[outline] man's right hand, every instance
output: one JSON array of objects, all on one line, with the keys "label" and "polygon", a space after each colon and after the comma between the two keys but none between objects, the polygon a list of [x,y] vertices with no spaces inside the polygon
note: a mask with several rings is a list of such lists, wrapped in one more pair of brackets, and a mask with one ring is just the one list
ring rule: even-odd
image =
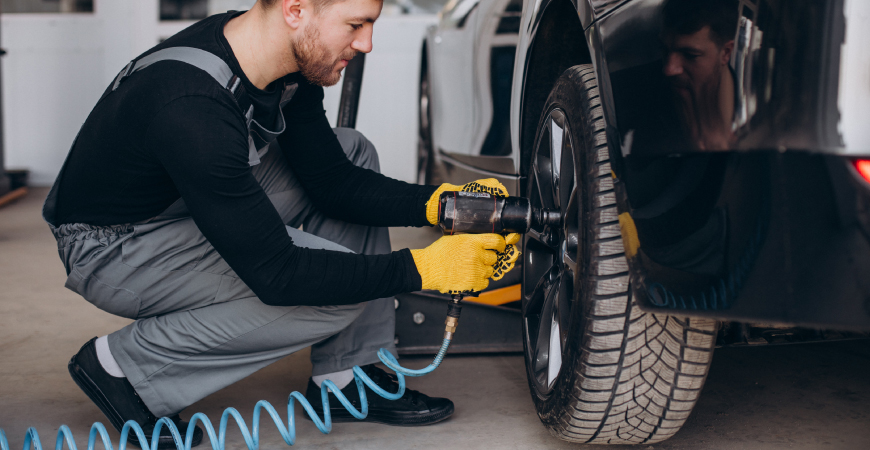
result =
[{"label": "man's right hand", "polygon": [[460,235],[444,236],[425,249],[411,250],[414,261],[422,279],[422,288],[436,290],[443,293],[451,291],[481,291],[488,286],[490,277],[494,274],[494,266],[498,259],[497,253],[504,253],[506,245],[504,237],[497,234],[466,234]]}]

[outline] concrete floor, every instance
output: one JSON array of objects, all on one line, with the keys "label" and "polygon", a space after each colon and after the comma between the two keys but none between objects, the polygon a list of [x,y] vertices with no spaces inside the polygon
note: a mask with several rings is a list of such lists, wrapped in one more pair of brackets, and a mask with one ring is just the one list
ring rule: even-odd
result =
[{"label": "concrete floor", "polygon": [[[674,439],[642,449],[870,449],[870,341],[845,342],[774,347],[717,349],[704,392],[692,416]],[[79,448],[85,448],[90,423],[105,420],[101,413],[75,385],[67,373],[66,362],[88,338],[113,331],[129,321],[106,314],[63,287],[64,271],[57,257],[54,241],[38,214],[46,190],[35,190],[24,199],[0,210],[0,426],[6,433],[12,448],[21,448],[27,426],[36,426],[46,448],[53,444],[59,425],[66,423],[73,430]],[[434,374],[409,381],[411,387],[436,396],[449,396],[456,404],[456,414],[449,420],[430,427],[400,428],[375,424],[353,423],[335,425],[331,435],[322,435],[309,421],[299,420],[296,447],[325,449],[464,448],[549,449],[583,448],[551,438],[535,416],[520,355],[449,357]],[[186,411],[185,418],[200,410],[216,421],[225,407],[236,406],[249,421],[255,401],[267,398],[285,418],[286,395],[293,390],[303,390],[310,371],[307,350],[291,356],[195,404]],[[271,423],[263,423],[261,449],[286,447]],[[410,246],[418,235],[401,230],[394,234],[394,242]],[[245,448],[239,433],[231,427],[228,448]],[[405,366],[421,367],[429,362],[423,359],[402,359]],[[418,239],[432,239],[431,233]]]}]

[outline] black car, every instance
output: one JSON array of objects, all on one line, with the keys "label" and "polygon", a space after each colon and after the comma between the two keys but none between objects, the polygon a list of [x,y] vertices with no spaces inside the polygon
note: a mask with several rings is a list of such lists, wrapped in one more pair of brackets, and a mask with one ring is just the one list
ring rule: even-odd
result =
[{"label": "black car", "polygon": [[[870,330],[870,118],[870,51],[870,3],[863,0],[573,0],[463,0],[451,2],[424,42],[421,76],[419,176],[421,182],[462,182],[491,175],[538,207],[562,211],[562,226],[534,228],[524,239],[521,298],[524,350],[530,389],[541,421],[560,439],[590,443],[656,443],[679,431],[701,392],[715,346],[798,341],[860,335]],[[452,52],[467,52],[455,65],[445,66]],[[465,147],[457,147],[455,136],[472,136]],[[488,95],[464,96],[483,85]],[[464,29],[476,37],[456,39]],[[456,42],[445,48],[448,34]]]}]

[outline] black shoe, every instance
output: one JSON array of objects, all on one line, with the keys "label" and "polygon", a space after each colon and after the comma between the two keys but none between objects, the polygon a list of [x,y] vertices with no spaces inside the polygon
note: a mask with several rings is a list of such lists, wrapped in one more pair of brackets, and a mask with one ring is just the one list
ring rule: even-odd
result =
[{"label": "black shoe", "polygon": [[[365,386],[369,412],[364,422],[376,422],[390,425],[409,426],[429,425],[446,419],[454,413],[454,403],[447,398],[433,398],[414,390],[406,388],[403,396],[396,400],[388,400],[373,392],[369,387]],[[398,382],[396,376],[388,373],[372,364],[361,367],[366,374],[379,386],[388,392],[398,392]],[[329,394],[331,417],[334,422],[347,422],[358,421],[343,407],[333,393]],[[321,389],[310,378],[305,397],[323,420]],[[360,410],[359,392],[355,380],[340,390],[356,409]],[[303,411],[302,416],[310,420],[307,413]]]},{"label": "black shoe", "polygon": [[[141,425],[147,438],[150,439],[157,420],[137,394],[127,378],[113,377],[103,369],[98,359],[95,346],[95,337],[84,345],[77,354],[72,357],[68,365],[69,373],[76,383],[106,416],[114,427],[120,432],[127,420],[133,420]],[[169,429],[163,425],[159,439],[158,449],[175,449],[176,445]],[[175,415],[170,418],[178,428],[182,440],[185,438],[188,424]],[[193,435],[192,447],[201,444],[203,434],[201,428],[197,426]],[[131,431],[128,437],[128,442],[139,446],[138,437]]]}]

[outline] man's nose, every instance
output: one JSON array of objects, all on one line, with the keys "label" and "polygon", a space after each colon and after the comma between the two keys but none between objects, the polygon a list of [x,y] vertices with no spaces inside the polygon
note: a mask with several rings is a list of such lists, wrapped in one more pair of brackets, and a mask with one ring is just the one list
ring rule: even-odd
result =
[{"label": "man's nose", "polygon": [[679,55],[675,53],[669,53],[666,58],[663,70],[664,76],[675,76],[679,75],[683,73],[683,69]]},{"label": "man's nose", "polygon": [[372,40],[373,26],[368,26],[362,28],[356,38],[351,45],[351,48],[359,52],[366,53],[372,52],[373,47]]}]

